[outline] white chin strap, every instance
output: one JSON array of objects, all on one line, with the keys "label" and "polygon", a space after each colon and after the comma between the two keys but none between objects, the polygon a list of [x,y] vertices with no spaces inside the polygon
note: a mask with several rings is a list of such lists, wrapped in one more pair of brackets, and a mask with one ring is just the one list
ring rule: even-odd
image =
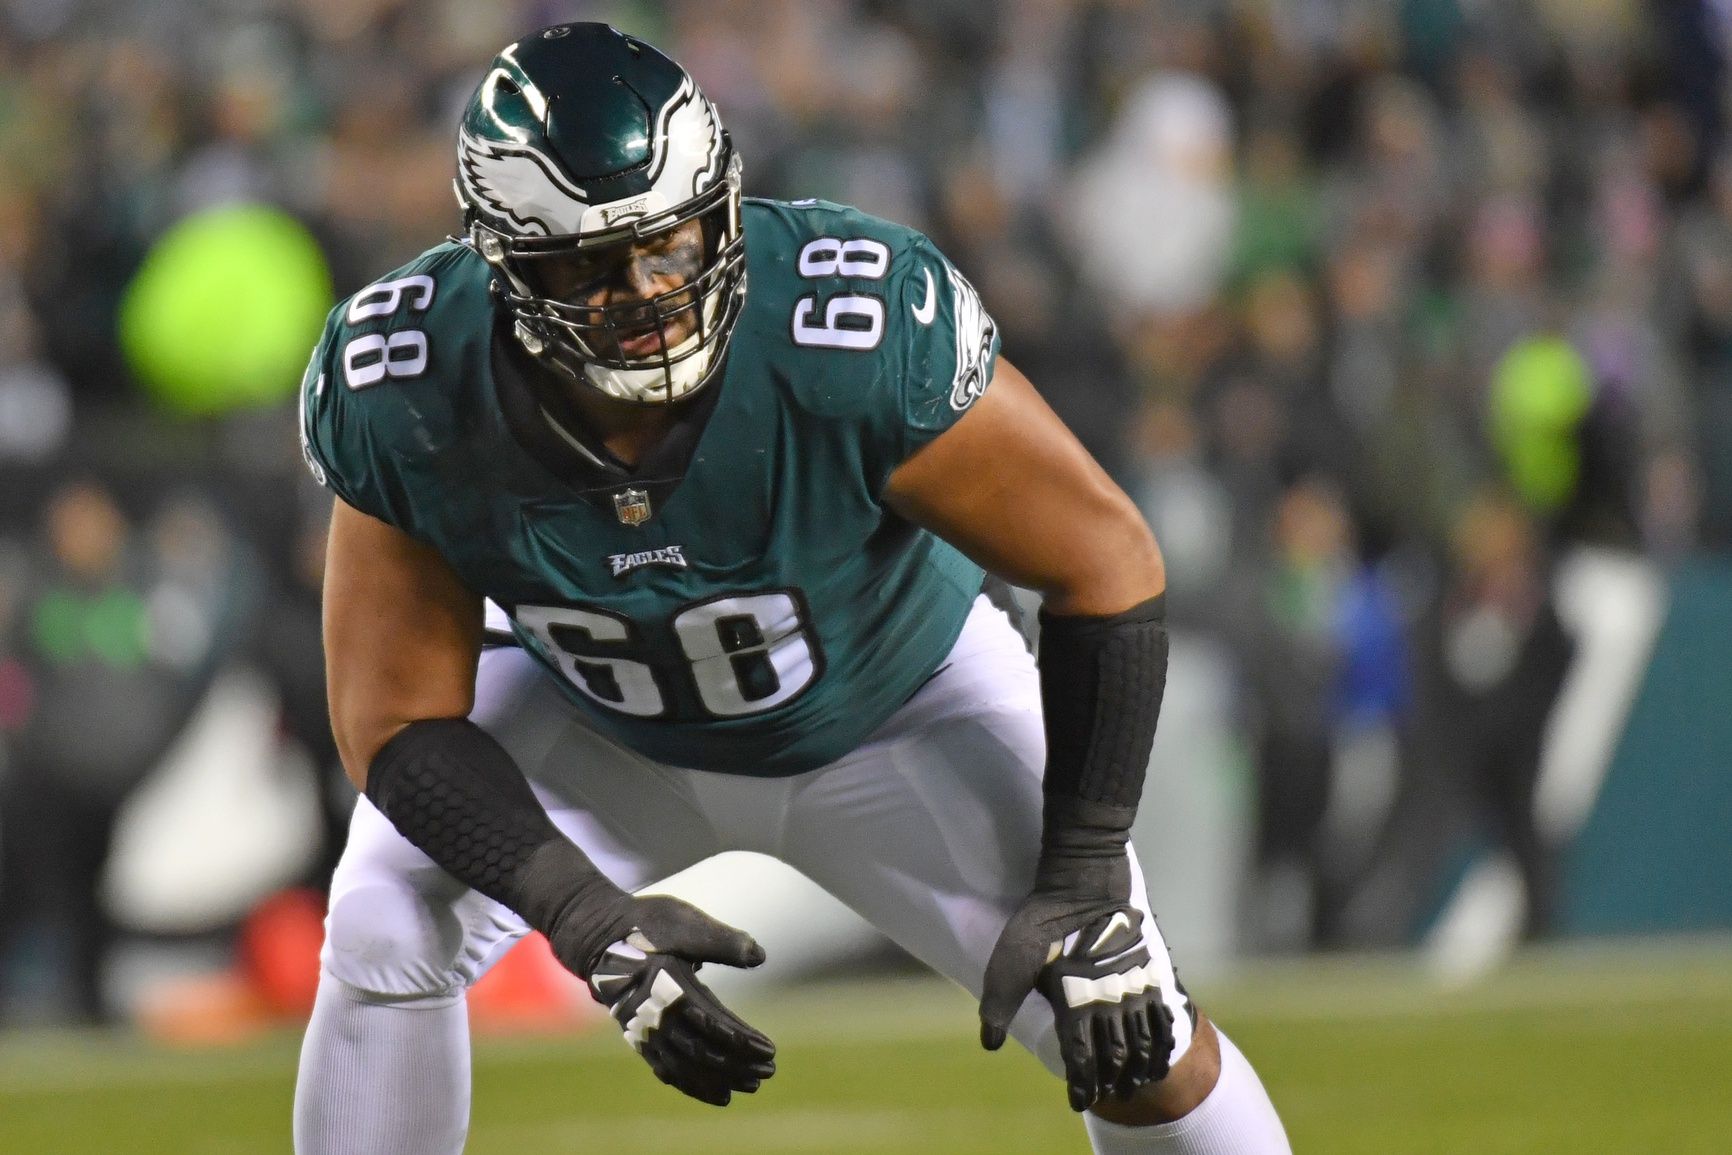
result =
[{"label": "white chin strap", "polygon": [[[611,397],[638,403],[664,403],[680,399],[697,386],[713,363],[716,348],[696,351],[701,336],[696,332],[667,352],[671,363],[665,370],[661,365],[638,369],[614,369],[591,364],[584,367],[585,377],[589,384]],[[701,331],[710,332],[722,302],[713,295],[704,305],[704,321]]]},{"label": "white chin strap", "polygon": [[[714,354],[713,349],[674,360],[665,368],[659,365],[642,369],[617,369],[588,364],[584,367],[585,377],[589,384],[611,397],[627,401],[643,403],[665,402],[680,399],[697,385],[709,367]],[[695,348],[701,337],[695,333],[669,351],[669,358],[677,358]]]}]

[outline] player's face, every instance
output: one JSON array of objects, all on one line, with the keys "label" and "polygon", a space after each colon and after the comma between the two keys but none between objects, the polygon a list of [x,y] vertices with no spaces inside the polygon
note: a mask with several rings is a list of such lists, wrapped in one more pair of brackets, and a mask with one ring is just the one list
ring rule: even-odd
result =
[{"label": "player's face", "polygon": [[[642,241],[579,253],[566,253],[523,260],[523,274],[540,294],[567,305],[606,309],[618,325],[619,349],[628,359],[661,357],[664,333],[669,351],[687,339],[696,329],[695,293],[679,293],[699,275],[704,265],[705,247],[702,226],[694,220]],[[640,316],[632,313],[631,305],[645,304]],[[661,298],[655,310],[647,302]],[[664,319],[661,327],[656,324],[657,312]]]}]

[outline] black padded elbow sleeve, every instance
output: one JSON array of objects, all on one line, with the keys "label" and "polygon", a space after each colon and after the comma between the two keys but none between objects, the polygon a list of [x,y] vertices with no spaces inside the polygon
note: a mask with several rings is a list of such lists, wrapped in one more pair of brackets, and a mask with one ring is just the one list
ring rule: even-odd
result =
[{"label": "black padded elbow sleeve", "polygon": [[1121,815],[1126,829],[1139,801],[1164,691],[1168,654],[1162,594],[1112,616],[1051,615],[1042,610],[1039,661],[1047,750],[1045,790],[1049,820],[1056,810],[1090,815],[1095,821]]}]

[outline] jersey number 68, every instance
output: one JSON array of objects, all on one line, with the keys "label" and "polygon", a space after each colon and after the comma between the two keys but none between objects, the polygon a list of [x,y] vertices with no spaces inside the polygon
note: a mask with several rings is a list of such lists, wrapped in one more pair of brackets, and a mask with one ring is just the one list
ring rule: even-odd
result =
[{"label": "jersey number 68", "polygon": [[792,590],[743,595],[729,594],[685,606],[667,621],[680,655],[679,669],[659,668],[643,659],[652,652],[633,620],[592,607],[518,605],[512,616],[578,691],[607,708],[638,717],[660,717],[669,713],[669,699],[678,695],[676,679],[685,681],[708,716],[733,717],[759,713],[787,704],[818,678],[824,666],[817,636],[805,616],[803,599]]}]

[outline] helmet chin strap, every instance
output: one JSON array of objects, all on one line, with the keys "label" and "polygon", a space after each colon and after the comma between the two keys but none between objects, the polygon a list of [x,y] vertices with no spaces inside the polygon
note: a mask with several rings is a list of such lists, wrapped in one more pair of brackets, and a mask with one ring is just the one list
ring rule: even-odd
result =
[{"label": "helmet chin strap", "polygon": [[[693,389],[703,378],[714,354],[714,349],[673,361],[668,365],[637,369],[619,369],[586,364],[583,370],[586,382],[607,395],[622,400],[640,403],[678,400]],[[696,332],[668,352],[671,360],[694,350],[701,338]]]},{"label": "helmet chin strap", "polygon": [[[663,404],[679,400],[698,386],[713,363],[716,353],[715,347],[698,351],[702,331],[712,326],[722,302],[712,299],[705,303],[704,327],[666,352],[670,363],[665,366],[658,364],[639,369],[606,367],[584,362],[572,366],[569,354],[554,356],[553,363],[569,374],[580,372],[584,383],[614,399],[641,404]],[[542,359],[549,352],[543,339],[519,319],[514,326],[514,335],[531,355]]]}]

